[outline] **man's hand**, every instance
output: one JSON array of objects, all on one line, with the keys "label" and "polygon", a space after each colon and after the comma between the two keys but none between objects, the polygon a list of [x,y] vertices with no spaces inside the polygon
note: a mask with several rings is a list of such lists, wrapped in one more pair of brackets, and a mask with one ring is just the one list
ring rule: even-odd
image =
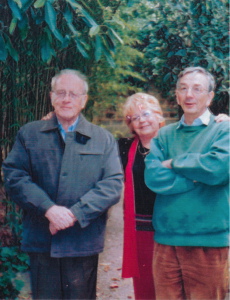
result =
[{"label": "man's hand", "polygon": [[167,160],[163,161],[160,163],[165,167],[169,169],[171,169],[171,163],[172,159]]},{"label": "man's hand", "polygon": [[54,235],[59,231],[55,228],[55,227],[53,223],[50,222],[49,225],[49,229],[51,234]]},{"label": "man's hand", "polygon": [[53,206],[46,211],[45,217],[50,221],[50,225],[49,227],[51,234],[55,234],[58,230],[65,229],[74,225],[76,219],[72,213],[69,209],[63,206],[59,206],[55,205]]},{"label": "man's hand", "polygon": [[221,114],[217,115],[214,119],[216,123],[218,123],[224,121],[230,121],[230,117],[228,115],[224,114]]},{"label": "man's hand", "polygon": [[41,118],[43,119],[40,120],[49,120],[52,116],[54,113],[55,112],[49,112],[48,114]]}]

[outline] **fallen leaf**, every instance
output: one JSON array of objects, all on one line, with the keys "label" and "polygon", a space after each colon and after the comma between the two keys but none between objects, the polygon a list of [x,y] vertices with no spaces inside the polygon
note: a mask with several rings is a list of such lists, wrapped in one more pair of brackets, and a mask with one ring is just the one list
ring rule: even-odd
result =
[{"label": "fallen leaf", "polygon": [[109,265],[105,265],[103,269],[105,272],[108,272],[110,268]]},{"label": "fallen leaf", "polygon": [[117,283],[113,283],[111,284],[110,285],[110,289],[117,288],[118,288],[118,284]]},{"label": "fallen leaf", "polygon": [[114,277],[110,279],[113,281],[120,281],[120,279],[116,278],[115,279]]}]

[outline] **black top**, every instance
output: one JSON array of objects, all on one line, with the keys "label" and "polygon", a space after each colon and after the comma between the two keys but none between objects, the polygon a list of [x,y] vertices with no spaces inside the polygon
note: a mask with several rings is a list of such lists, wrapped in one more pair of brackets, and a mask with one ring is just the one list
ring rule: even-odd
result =
[{"label": "black top", "polygon": [[[144,170],[145,166],[144,161],[144,156],[140,154],[138,150],[136,152],[132,170],[134,185],[135,210],[136,230],[152,230],[151,220],[153,209],[154,202],[155,200],[156,194],[149,189],[145,184],[144,179]],[[128,161],[128,152],[132,143],[133,138],[123,138],[118,141],[121,159],[124,171]]]}]

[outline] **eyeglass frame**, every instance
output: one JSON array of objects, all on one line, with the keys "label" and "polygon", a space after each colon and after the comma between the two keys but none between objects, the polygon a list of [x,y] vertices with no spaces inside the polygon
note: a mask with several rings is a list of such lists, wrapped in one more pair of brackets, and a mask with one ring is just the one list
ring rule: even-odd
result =
[{"label": "eyeglass frame", "polygon": [[[189,89],[191,89],[192,93],[196,95],[198,95],[202,94],[203,91],[207,91],[209,93],[212,91],[208,91],[208,90],[198,86],[196,87],[197,86],[193,87],[188,87],[184,86],[180,87],[180,85],[177,89],[177,90],[180,94],[184,94],[188,93]],[[179,90],[183,88],[185,90]],[[198,91],[194,90],[197,89],[198,89]]]},{"label": "eyeglass frame", "polygon": [[[145,119],[149,119],[147,118],[151,117],[151,113],[152,115],[151,111],[144,111],[140,114],[142,115],[127,116],[126,115],[126,119],[130,121],[131,122],[135,123],[139,122],[141,117]],[[147,113],[147,114],[149,115],[145,116],[143,115]]]},{"label": "eyeglass frame", "polygon": [[52,91],[50,92],[54,93],[58,98],[61,98],[63,100],[67,95],[73,100],[75,100],[79,98],[84,95],[85,95],[87,94],[82,94],[78,95],[72,92],[63,92],[65,91],[59,92],[59,94],[56,93],[58,92]]}]

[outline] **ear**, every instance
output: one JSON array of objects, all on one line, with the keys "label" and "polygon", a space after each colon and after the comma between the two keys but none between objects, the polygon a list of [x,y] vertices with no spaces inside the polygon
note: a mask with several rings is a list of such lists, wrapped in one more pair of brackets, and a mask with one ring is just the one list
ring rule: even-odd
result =
[{"label": "ear", "polygon": [[52,107],[53,105],[52,92],[50,90],[49,94],[49,98],[50,96]]},{"label": "ear", "polygon": [[176,101],[177,99],[177,104],[180,105],[180,101],[179,96],[177,92],[178,91],[175,91]]},{"label": "ear", "polygon": [[211,103],[213,98],[214,98],[214,94],[215,95],[213,91],[209,92],[209,93],[207,101],[207,107],[210,106]]},{"label": "ear", "polygon": [[88,95],[84,95],[84,97],[82,97],[81,104],[81,109],[85,109],[84,108],[88,99]]}]

